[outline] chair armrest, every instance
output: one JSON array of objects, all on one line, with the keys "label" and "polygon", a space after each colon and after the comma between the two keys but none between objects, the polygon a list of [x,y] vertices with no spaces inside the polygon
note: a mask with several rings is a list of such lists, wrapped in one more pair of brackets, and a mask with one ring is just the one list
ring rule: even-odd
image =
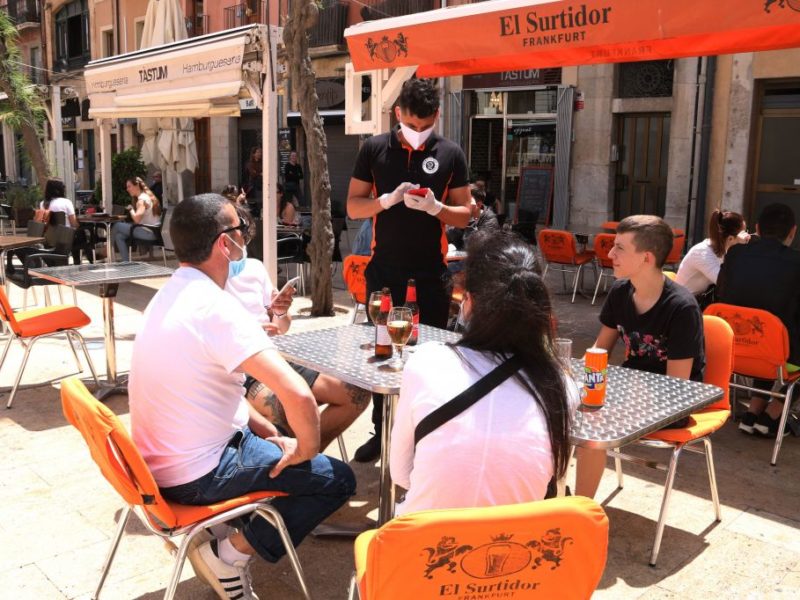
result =
[{"label": "chair armrest", "polygon": [[49,253],[38,253],[36,254],[32,254],[25,257],[24,266],[25,271],[31,268],[34,268],[42,266],[63,266],[68,264],[68,256],[59,254]]}]

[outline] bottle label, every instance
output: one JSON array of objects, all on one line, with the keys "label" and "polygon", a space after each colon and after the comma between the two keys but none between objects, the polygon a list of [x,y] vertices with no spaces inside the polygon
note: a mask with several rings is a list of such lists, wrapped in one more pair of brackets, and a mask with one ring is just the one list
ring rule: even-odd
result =
[{"label": "bottle label", "polygon": [[412,337],[414,340],[418,339],[419,329],[419,313],[415,313],[417,314],[413,314],[412,319],[413,326],[412,331]]},{"label": "bottle label", "polygon": [[391,339],[389,335],[387,325],[376,325],[376,345],[381,345],[385,346],[387,345],[391,345]]}]

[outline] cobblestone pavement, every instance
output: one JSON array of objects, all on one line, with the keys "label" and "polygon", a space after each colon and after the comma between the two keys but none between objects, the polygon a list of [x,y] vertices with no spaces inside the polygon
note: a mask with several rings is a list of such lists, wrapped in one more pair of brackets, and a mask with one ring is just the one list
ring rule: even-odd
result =
[{"label": "cobblestone pavement", "polygon": [[[769,467],[770,441],[742,436],[730,422],[713,437],[723,520],[715,524],[703,459],[695,455],[682,456],[657,569],[647,565],[661,498],[663,473],[625,464],[626,486],[618,492],[612,470],[607,470],[598,496],[610,516],[611,530],[608,564],[595,598],[797,598],[800,594],[800,541],[798,516],[800,440],[786,438],[777,467]],[[62,339],[39,341],[33,353],[13,410],[0,412],[0,444],[6,455],[0,473],[0,598],[35,599],[90,598],[120,510],[120,500],[98,473],[81,438],[66,422],[60,410],[58,380],[75,372],[74,362]],[[104,598],[161,598],[171,563],[164,544],[132,521],[104,589]],[[314,598],[345,598],[352,567],[352,540],[309,538],[298,548]],[[121,285],[116,307],[117,346],[119,370],[126,371],[142,311],[163,279]],[[571,305],[568,296],[555,296],[561,336],[573,338],[576,357],[591,343],[596,332],[599,307],[580,297]],[[378,466],[352,463],[359,482],[358,494],[331,521],[362,522],[377,515]],[[269,565],[257,560],[252,570],[260,598],[289,599],[300,598],[288,562]],[[84,329],[96,367],[103,371],[102,306],[95,290],[78,291],[79,305],[90,314],[93,323]],[[308,299],[299,299],[293,307],[295,331],[349,322],[351,304],[345,291],[336,291],[336,317],[315,319],[307,318]],[[198,580],[187,562],[177,597],[211,599],[214,594]],[[21,349],[14,346],[0,375],[3,404],[21,359]],[[366,438],[372,427],[365,413],[344,436],[351,453]],[[127,397],[115,396],[107,404],[129,424]],[[12,287],[12,304],[22,306],[21,290]],[[557,290],[561,286],[557,274],[550,278]],[[335,444],[327,450],[333,455],[339,454]]]}]

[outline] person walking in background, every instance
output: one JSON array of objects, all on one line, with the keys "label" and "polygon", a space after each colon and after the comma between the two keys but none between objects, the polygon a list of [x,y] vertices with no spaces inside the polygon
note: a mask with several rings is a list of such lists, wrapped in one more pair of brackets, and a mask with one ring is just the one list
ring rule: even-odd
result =
[{"label": "person walking in background", "polygon": [[739,213],[717,209],[712,214],[709,220],[708,231],[709,237],[691,248],[681,262],[676,277],[677,282],[685,287],[696,296],[702,308],[709,304],[713,292],[712,288],[716,283],[722,263],[728,250],[734,245],[749,242],[750,236],[746,230],[746,224],[743,217]]},{"label": "person walking in background", "polygon": [[248,161],[245,163],[243,177],[243,188],[254,216],[259,217],[263,203],[263,172],[262,149],[259,145],[251,148]]},{"label": "person walking in background", "polygon": [[[470,237],[465,261],[466,283],[463,306],[466,327],[462,338],[454,345],[432,342],[420,345],[405,365],[392,435],[390,462],[392,481],[409,491],[397,509],[398,515],[421,510],[514,504],[545,499],[550,481],[565,475],[570,455],[569,433],[572,416],[579,403],[578,389],[553,351],[553,313],[550,295],[540,273],[533,247],[512,233],[483,230]],[[479,380],[487,380],[498,369],[507,377],[482,397],[471,394],[473,403],[441,424],[415,444],[415,431],[424,419],[473,387]],[[455,400],[450,406],[461,407]]]},{"label": "person walking in background", "polygon": [[163,206],[163,188],[162,175],[161,171],[155,171],[152,176],[152,182],[149,188],[158,200]]},{"label": "person walking in background", "polygon": [[292,151],[289,156],[288,162],[284,165],[284,193],[288,200],[294,202],[296,208],[304,205],[303,186],[302,181],[304,177],[302,166],[298,162],[297,151]]},{"label": "person walking in background", "polygon": [[[450,283],[445,263],[447,244],[445,225],[464,228],[470,219],[467,159],[459,145],[436,134],[434,130],[439,114],[440,92],[432,79],[410,79],[403,84],[394,113],[399,123],[395,130],[368,138],[359,151],[348,191],[347,212],[351,219],[374,219],[372,257],[366,269],[367,295],[388,286],[395,306],[403,304],[408,280],[415,279],[421,323],[443,328],[447,325],[450,303]],[[380,434],[376,435],[355,452],[355,460],[367,463],[380,455]],[[381,427],[382,403],[376,399],[373,408],[373,420],[378,434]],[[411,189],[426,188],[424,196],[408,194]]]},{"label": "person walking in background", "polygon": [[[140,177],[135,177],[126,181],[126,189],[136,204],[126,207],[133,223],[121,222],[115,224],[112,229],[112,234],[116,248],[119,254],[118,258],[125,262],[130,261],[129,246],[133,224],[140,224],[152,226],[159,225],[161,218],[161,206],[159,201]],[[146,227],[137,227],[133,232],[133,239],[139,239],[147,241],[152,241],[156,239],[154,233]]]}]

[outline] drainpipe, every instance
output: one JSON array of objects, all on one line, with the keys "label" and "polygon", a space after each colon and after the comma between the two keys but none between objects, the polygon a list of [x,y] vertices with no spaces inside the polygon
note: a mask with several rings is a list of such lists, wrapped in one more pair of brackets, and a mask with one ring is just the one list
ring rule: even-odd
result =
[{"label": "drainpipe", "polygon": [[693,235],[695,242],[704,239],[706,234],[706,224],[708,216],[708,200],[706,196],[707,192],[712,117],[714,101],[716,66],[717,56],[711,56],[706,59],[706,75],[702,124],[702,131],[698,174],[697,175],[697,203],[695,211],[695,217]]}]

